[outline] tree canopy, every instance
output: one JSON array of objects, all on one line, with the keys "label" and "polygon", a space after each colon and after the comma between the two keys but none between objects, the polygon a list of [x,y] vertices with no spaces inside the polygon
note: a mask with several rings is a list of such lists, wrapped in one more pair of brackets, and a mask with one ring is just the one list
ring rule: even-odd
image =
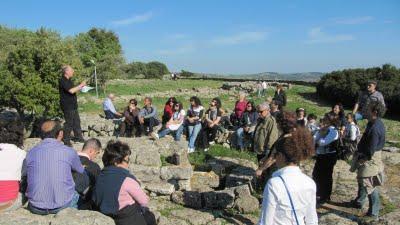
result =
[{"label": "tree canopy", "polygon": [[400,70],[394,66],[389,64],[386,64],[381,67],[376,67],[364,69],[349,69],[338,71],[334,71],[323,76],[317,86],[317,94],[326,99],[335,102],[340,102],[347,106],[352,107],[356,101],[359,95],[362,91],[366,91],[368,80],[374,80],[378,82],[377,88],[384,96],[388,111],[392,113],[396,112],[400,112],[400,108],[398,106],[400,103]]}]

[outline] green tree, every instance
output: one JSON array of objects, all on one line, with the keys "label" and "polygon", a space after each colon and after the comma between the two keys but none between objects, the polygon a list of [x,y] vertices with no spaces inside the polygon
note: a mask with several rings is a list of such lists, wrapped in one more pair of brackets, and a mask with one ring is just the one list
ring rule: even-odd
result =
[{"label": "green tree", "polygon": [[146,78],[162,78],[162,76],[169,73],[169,71],[166,65],[160,62],[155,61],[147,63],[147,69]]},{"label": "green tree", "polygon": [[74,47],[62,40],[59,34],[55,32],[41,28],[31,37],[25,40],[25,44],[17,46],[9,52],[5,64],[1,65],[0,80],[3,80],[0,84],[0,105],[15,108],[23,118],[26,112],[31,112],[37,117],[41,116],[50,117],[60,115],[58,84],[61,74],[60,68],[65,64],[72,65],[79,77],[82,66],[81,62]]},{"label": "green tree", "polygon": [[123,73],[122,67],[125,62],[122,53],[122,48],[120,44],[118,36],[112,31],[106,30],[107,29],[92,28],[87,32],[78,34],[71,42],[74,44],[79,54],[81,60],[84,66],[84,74],[93,74],[94,70],[93,59],[98,69],[99,81],[101,86],[105,87],[106,81],[110,79],[122,77]]}]

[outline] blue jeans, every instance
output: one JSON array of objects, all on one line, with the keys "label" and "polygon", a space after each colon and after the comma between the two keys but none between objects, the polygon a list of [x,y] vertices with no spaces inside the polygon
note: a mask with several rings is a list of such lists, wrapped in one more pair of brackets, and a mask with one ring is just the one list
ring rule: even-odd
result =
[{"label": "blue jeans", "polygon": [[368,214],[369,214],[372,216],[379,216],[380,205],[380,201],[379,192],[378,188],[375,188],[373,192],[369,195],[368,195],[367,190],[367,189],[363,184],[362,182],[359,182],[358,186],[358,195],[356,200],[359,205],[362,206],[363,206],[366,200],[367,196],[368,196],[369,204]]},{"label": "blue jeans", "polygon": [[181,136],[183,132],[184,126],[182,125],[177,129],[179,130],[172,131],[168,128],[167,128],[163,130],[158,133],[159,137],[160,138],[161,138],[172,132],[174,133],[174,140],[176,141],[180,141]]},{"label": "blue jeans", "polygon": [[356,121],[363,120],[364,118],[362,114],[358,112],[354,115]]},{"label": "blue jeans", "polygon": [[195,142],[198,135],[201,129],[201,124],[199,123],[200,124],[193,125],[189,125],[188,128],[189,138],[189,142],[188,147],[190,148],[194,148],[195,146]]},{"label": "blue jeans", "polygon": [[237,144],[239,148],[243,148],[244,146],[244,130],[241,126],[241,128],[238,128],[236,132],[237,138]]},{"label": "blue jeans", "polygon": [[76,208],[77,210],[78,206],[79,194],[75,191],[73,195],[72,199],[69,203],[62,207],[54,209],[44,209],[38,208],[34,206],[30,203],[28,204],[28,208],[30,212],[34,214],[41,215],[55,214],[62,210],[66,208]]}]

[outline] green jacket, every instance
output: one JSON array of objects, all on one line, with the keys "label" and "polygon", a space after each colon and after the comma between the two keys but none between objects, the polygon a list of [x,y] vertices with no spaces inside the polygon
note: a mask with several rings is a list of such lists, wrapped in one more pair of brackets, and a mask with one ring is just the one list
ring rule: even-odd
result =
[{"label": "green jacket", "polygon": [[255,130],[254,135],[254,149],[257,154],[262,154],[264,153],[266,149],[271,150],[272,146],[278,138],[279,134],[278,133],[278,129],[276,121],[274,117],[272,116],[268,116],[268,117],[264,119],[260,118]]}]

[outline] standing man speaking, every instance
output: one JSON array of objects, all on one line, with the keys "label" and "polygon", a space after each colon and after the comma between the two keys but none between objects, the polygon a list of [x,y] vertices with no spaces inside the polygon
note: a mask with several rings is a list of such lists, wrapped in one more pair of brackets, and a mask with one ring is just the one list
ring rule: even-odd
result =
[{"label": "standing man speaking", "polygon": [[71,79],[74,74],[74,70],[70,65],[62,66],[62,76],[59,82],[60,104],[61,108],[63,112],[65,121],[64,126],[64,141],[63,139],[65,145],[71,146],[71,131],[73,130],[74,134],[74,138],[79,142],[84,142],[82,134],[80,122],[80,118],[78,113],[78,109],[77,98],[76,93],[82,89],[86,85],[86,81],[81,82],[79,85],[74,87],[73,83]]}]

